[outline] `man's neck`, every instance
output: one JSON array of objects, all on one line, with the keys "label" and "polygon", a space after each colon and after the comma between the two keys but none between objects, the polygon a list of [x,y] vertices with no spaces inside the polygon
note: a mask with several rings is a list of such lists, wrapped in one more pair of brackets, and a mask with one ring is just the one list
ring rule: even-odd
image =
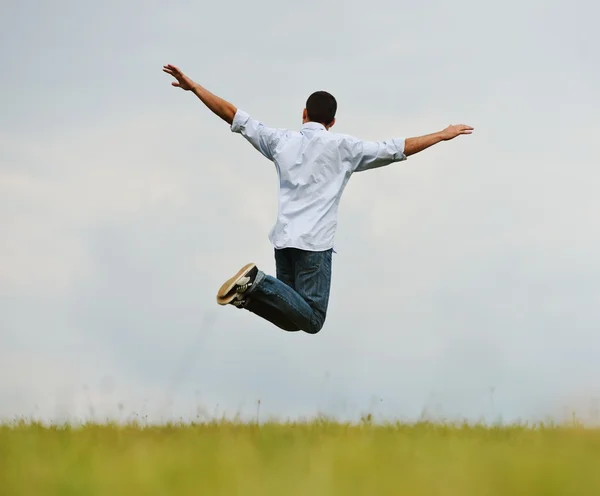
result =
[{"label": "man's neck", "polygon": [[330,126],[328,126],[320,122],[308,120],[303,120],[303,125],[310,124],[316,124],[324,127],[326,129],[324,130],[329,130]]}]

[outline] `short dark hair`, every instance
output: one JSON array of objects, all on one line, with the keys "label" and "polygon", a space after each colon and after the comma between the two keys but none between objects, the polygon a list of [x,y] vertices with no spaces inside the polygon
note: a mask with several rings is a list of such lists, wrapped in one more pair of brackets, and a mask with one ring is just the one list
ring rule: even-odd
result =
[{"label": "short dark hair", "polygon": [[325,91],[318,91],[309,96],[306,104],[306,108],[309,120],[326,125],[330,124],[334,120],[337,109],[337,101],[331,94]]}]

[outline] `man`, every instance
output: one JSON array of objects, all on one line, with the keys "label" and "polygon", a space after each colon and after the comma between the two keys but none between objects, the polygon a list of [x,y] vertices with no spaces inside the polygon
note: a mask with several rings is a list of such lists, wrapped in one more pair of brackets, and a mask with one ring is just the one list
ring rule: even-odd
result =
[{"label": "man", "polygon": [[221,305],[231,305],[254,313],[287,331],[302,331],[312,334],[318,333],[324,325],[329,299],[333,248],[339,201],[349,179],[354,172],[363,171],[401,161],[437,143],[472,133],[473,128],[466,125],[452,125],[439,132],[419,137],[376,142],[365,141],[328,131],[334,125],[337,106],[335,98],[327,92],[319,91],[309,97],[302,115],[303,126],[300,131],[269,128],[230,103],[216,96],[188,77],[173,65],[165,65],[162,70],[174,77],[173,86],[192,92],[214,113],[230,125],[233,132],[240,133],[262,154],[274,163],[279,177],[279,209],[277,221],[270,234],[270,240],[274,246],[276,266],[276,278],[265,274],[253,263],[247,264],[221,286],[217,294],[217,302]]}]

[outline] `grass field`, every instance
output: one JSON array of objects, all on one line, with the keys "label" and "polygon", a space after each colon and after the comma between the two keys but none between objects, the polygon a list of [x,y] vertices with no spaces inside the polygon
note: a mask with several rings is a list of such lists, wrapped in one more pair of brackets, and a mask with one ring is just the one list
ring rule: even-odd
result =
[{"label": "grass field", "polygon": [[0,495],[354,495],[545,495],[600,495],[600,430],[577,427],[509,427],[457,426],[422,423],[406,425],[343,424],[322,420],[303,423],[244,424],[225,421],[196,425],[136,426],[96,425],[50,427],[37,424],[20,423],[0,426]]}]

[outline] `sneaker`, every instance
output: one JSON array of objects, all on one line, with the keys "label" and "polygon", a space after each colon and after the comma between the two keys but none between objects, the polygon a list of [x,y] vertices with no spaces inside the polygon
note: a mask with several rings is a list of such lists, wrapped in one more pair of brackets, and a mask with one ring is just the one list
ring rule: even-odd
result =
[{"label": "sneaker", "polygon": [[239,309],[241,309],[245,308],[247,301],[241,294],[237,294],[234,298],[230,303],[230,304]]},{"label": "sneaker", "polygon": [[258,272],[258,269],[254,263],[249,263],[240,269],[234,276],[229,279],[222,285],[217,294],[217,303],[220,305],[234,304],[235,306],[239,306],[244,303],[244,299],[239,298],[251,288]]}]

